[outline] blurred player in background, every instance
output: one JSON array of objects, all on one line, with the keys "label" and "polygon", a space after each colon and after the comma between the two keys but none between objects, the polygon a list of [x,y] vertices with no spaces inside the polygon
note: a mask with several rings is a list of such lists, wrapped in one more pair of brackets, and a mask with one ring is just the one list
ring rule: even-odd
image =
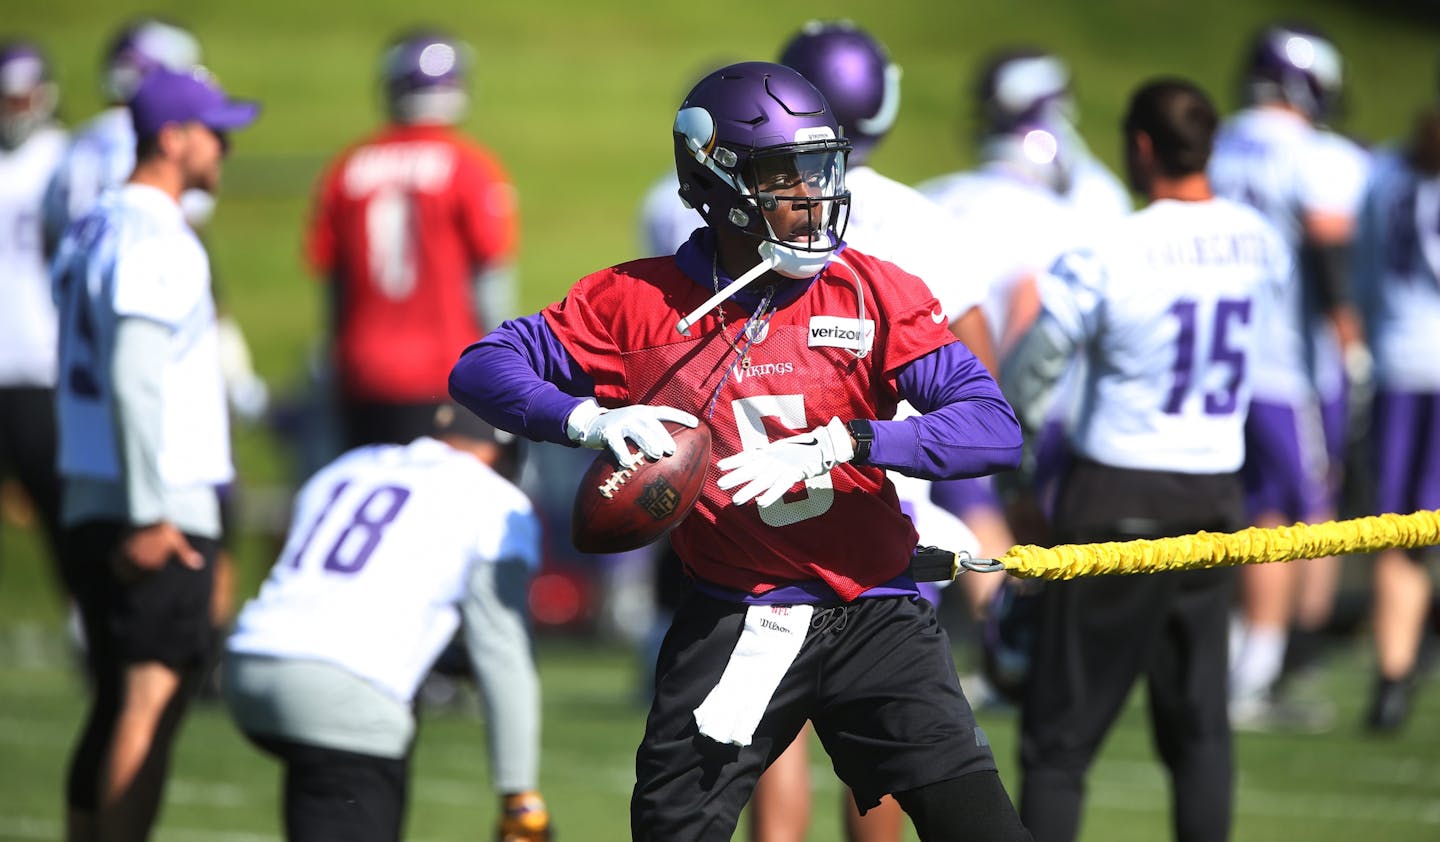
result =
[{"label": "blurred player in background", "polygon": [[380,70],[388,124],[340,155],[321,178],[308,234],[308,255],[313,268],[327,281],[331,302],[331,360],[337,380],[344,447],[373,443],[406,443],[425,432],[437,407],[446,402],[446,380],[456,353],[512,313],[514,289],[513,263],[518,230],[514,186],[494,156],[460,134],[456,127],[463,121],[470,101],[466,90],[473,60],[471,47],[439,31],[417,31],[397,37],[383,53]]},{"label": "blurred player in background", "polygon": [[41,535],[53,559],[58,552],[60,484],[55,465],[56,443],[54,403],[56,368],[57,315],[50,289],[48,263],[43,244],[42,195],[65,150],[66,133],[52,121],[59,94],[46,58],[34,43],[21,40],[0,41],[0,479],[15,478],[26,493]]},{"label": "blurred player in background", "polygon": [[[1255,357],[1253,406],[1247,422],[1247,503],[1253,524],[1264,527],[1328,520],[1336,515],[1334,489],[1338,489],[1327,444],[1321,392],[1312,360],[1333,336],[1352,360],[1367,359],[1360,323],[1348,293],[1349,247],[1365,174],[1356,159],[1315,126],[1333,111],[1341,86],[1341,57],[1332,42],[1309,27],[1286,25],[1265,27],[1254,39],[1246,64],[1246,107],[1225,122],[1209,169],[1216,194],[1254,206],[1281,232],[1290,247],[1298,282],[1287,287],[1288,299],[1261,330],[1263,352]],[[1231,666],[1232,720],[1237,728],[1319,730],[1329,726],[1333,713],[1319,705],[1278,693],[1289,628],[1296,611],[1298,576],[1312,571],[1325,581],[1334,582],[1336,560],[1322,559],[1282,564],[1248,565],[1241,570],[1240,614]],[[1329,611],[1322,581],[1319,608],[1308,608],[1310,626]],[[1343,444],[1344,433],[1329,437]]]},{"label": "blurred player in background", "polygon": [[[1122,126],[1131,186],[1151,199],[1149,207],[1114,223],[1092,248],[1067,253],[1042,280],[1043,313],[1005,365],[1005,385],[1031,435],[1046,418],[1049,394],[1072,354],[1086,357],[1080,408],[1069,434],[1076,461],[1062,480],[1053,522],[1058,541],[1075,544],[1237,529],[1245,520],[1241,468],[1249,387],[1247,369],[1258,347],[1257,327],[1289,277],[1289,257],[1277,233],[1252,208],[1214,197],[1204,174],[1219,118],[1207,96],[1187,81],[1166,78],[1142,85],[1133,96]],[[1038,842],[1067,842],[1078,837],[1087,771],[1140,676],[1146,677],[1154,742],[1171,778],[1174,837],[1192,842],[1228,839],[1231,815],[1233,762],[1226,701],[1226,626],[1235,574],[1224,568],[1137,576],[1103,576],[1048,582],[1040,595],[1039,630],[1021,715],[1022,817]]]},{"label": "blurred player in background", "polygon": [[[62,164],[47,188],[45,203],[45,224],[50,246],[54,246],[66,226],[89,211],[103,192],[124,183],[135,167],[136,139],[127,105],[143,78],[158,68],[184,72],[201,64],[200,44],[190,32],[170,22],[149,18],[122,25],[107,45],[102,62],[102,88],[107,106],[103,111],[78,128]],[[184,200],[187,217],[204,221],[209,215],[213,204],[203,191],[187,191]]]},{"label": "blurred player in background", "polygon": [[[982,61],[973,86],[979,165],[972,171],[949,174],[923,183],[919,190],[953,214],[959,239],[956,249],[966,255],[966,270],[987,289],[982,307],[998,356],[1003,360],[1040,313],[1037,279],[1062,252],[1088,243],[1095,227],[1129,212],[1129,196],[1118,180],[1092,155],[1076,129],[1077,114],[1068,68],[1058,57],[1032,47],[1000,50]],[[1016,543],[1015,528],[1025,541],[1044,541],[1035,501],[1028,499],[1002,502],[989,477],[936,484],[935,497],[942,505],[961,516],[979,537],[983,556],[996,557]],[[1056,416],[1043,432],[1044,446],[1037,449],[1043,465],[1034,478],[1041,486],[1050,482],[1063,455],[1061,428],[1070,403],[1065,389],[1053,408]]]},{"label": "blurred player in background", "polygon": [[528,498],[496,470],[504,456],[494,430],[463,409],[445,404],[435,413],[430,434],[407,445],[374,445],[351,450],[310,478],[297,497],[289,539],[258,596],[245,607],[228,642],[225,693],[234,719],[248,737],[284,763],[284,818],[287,839],[398,842],[403,836],[411,753],[417,729],[412,706],[421,680],[460,626],[482,696],[490,740],[490,765],[501,814],[495,842],[542,842],[549,839],[549,817],[538,791],[540,702],[526,607],[528,584],[540,560],[540,527]]},{"label": "blurred player in background", "polygon": [[137,141],[136,168],[123,188],[105,193],[94,210],[71,225],[62,238],[52,272],[60,311],[58,414],[64,554],[76,587],[93,681],[91,710],[72,756],[67,791],[69,840],[147,839],[160,805],[172,741],[212,643],[210,604],[221,523],[216,488],[233,477],[208,255],[181,213],[180,196],[187,189],[217,190],[228,132],[253,122],[259,106],[229,99],[218,86],[198,72],[156,71],[146,76],[130,103]]},{"label": "blurred player in background", "polygon": [[[1375,352],[1377,394],[1373,420],[1376,473],[1376,512],[1408,513],[1424,509],[1440,509],[1440,364],[1440,234],[1440,107],[1432,106],[1417,118],[1409,144],[1380,158],[1367,193],[1357,231],[1356,289]],[[1393,732],[1403,725],[1409,712],[1418,653],[1431,600],[1432,583],[1424,561],[1434,557],[1433,549],[1414,551],[1395,549],[1382,551],[1375,561],[1373,625],[1378,672],[1365,725],[1376,732]]]},{"label": "blurred player in background", "polygon": [[[48,245],[53,248],[65,226],[89,212],[104,192],[120,188],[134,169],[136,158],[136,136],[127,104],[144,78],[160,69],[186,73],[199,66],[202,50],[194,35],[178,24],[154,18],[144,18],[123,24],[109,41],[103,54],[101,84],[108,107],[79,128],[45,192],[45,222]],[[269,391],[252,367],[248,345],[239,324],[225,312],[213,277],[212,288],[217,298],[220,351],[228,403],[238,419],[255,422],[265,410]],[[216,564],[212,621],[218,631],[227,626],[233,614],[233,567],[227,547],[222,547]],[[200,234],[214,212],[214,196],[202,189],[187,189],[181,194],[181,206],[187,223]],[[233,481],[222,488],[222,519],[233,518]]]},{"label": "blurred player in background", "polygon": [[[923,282],[886,262],[840,246],[849,199],[843,176],[848,143],[823,96],[797,72],[781,65],[750,61],[718,70],[696,84],[675,116],[673,139],[683,196],[707,221],[675,255],[635,261],[588,275],[545,311],[509,322],[463,353],[450,379],[454,396],[489,422],[534,439],[612,450],[624,466],[675,451],[663,421],[711,425],[716,468],[695,509],[670,535],[695,587],[661,647],[651,711],[637,757],[630,829],[635,840],[729,840],[760,773],[811,723],[864,811],[889,792],[902,804],[922,838],[1027,839],[995,769],[994,759],[956,679],[948,638],[907,574],[917,537],[884,476],[887,468],[926,478],[971,475],[1013,467],[1020,443],[1015,421],[988,372],[949,332],[947,317]],[[902,398],[924,413],[903,421],[890,420]]]}]

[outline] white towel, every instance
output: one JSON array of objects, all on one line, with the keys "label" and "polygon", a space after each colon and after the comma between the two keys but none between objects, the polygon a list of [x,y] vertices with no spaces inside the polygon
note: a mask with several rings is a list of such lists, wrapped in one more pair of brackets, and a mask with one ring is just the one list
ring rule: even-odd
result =
[{"label": "white towel", "polygon": [[779,683],[797,656],[805,639],[814,609],[809,605],[752,605],[747,609],[744,626],[733,652],[719,681],[694,713],[700,732],[718,742],[744,746],[749,745]]}]

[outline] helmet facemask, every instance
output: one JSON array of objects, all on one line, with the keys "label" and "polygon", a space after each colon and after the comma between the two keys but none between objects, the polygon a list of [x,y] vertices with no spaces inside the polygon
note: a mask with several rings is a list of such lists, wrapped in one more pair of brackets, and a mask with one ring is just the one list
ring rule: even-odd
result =
[{"label": "helmet facemask", "polygon": [[825,126],[806,130],[796,141],[750,150],[736,150],[717,144],[713,118],[702,108],[683,108],[676,117],[675,134],[688,157],[703,168],[703,173],[692,171],[692,180],[711,181],[695,190],[682,179],[681,199],[698,211],[712,228],[728,227],[759,239],[759,254],[778,273],[791,278],[809,278],[820,271],[841,242],[849,215],[850,194],[845,188],[844,169],[850,145]]}]

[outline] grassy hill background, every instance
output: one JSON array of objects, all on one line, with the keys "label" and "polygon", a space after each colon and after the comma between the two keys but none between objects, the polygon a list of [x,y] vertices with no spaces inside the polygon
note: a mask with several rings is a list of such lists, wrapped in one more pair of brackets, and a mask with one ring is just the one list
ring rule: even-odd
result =
[{"label": "grassy hill background", "polygon": [[[65,120],[75,125],[98,109],[98,53],[118,22],[148,11],[183,22],[202,39],[207,62],[233,93],[264,102],[262,121],[236,138],[218,210],[206,235],[225,302],[247,332],[259,370],[279,396],[304,390],[304,363],[322,335],[321,295],[300,265],[300,238],[315,177],[330,155],[377,124],[376,62],[384,39],[399,29],[426,22],[451,28],[477,48],[474,103],[466,129],[507,163],[522,202],[521,302],[528,312],[560,296],[575,277],[635,255],[637,204],[648,185],[671,165],[669,130],[675,107],[697,72],[721,59],[768,59],[811,14],[760,0],[696,3],[558,0],[505,3],[450,0],[253,0],[243,3],[112,0],[0,0],[0,32],[38,39],[57,63]],[[1435,99],[1440,28],[1433,5],[1328,0],[1091,0],[835,0],[815,10],[857,21],[878,35],[904,70],[901,118],[872,161],[883,172],[911,183],[972,164],[969,91],[977,61],[999,47],[1030,43],[1056,51],[1073,66],[1084,133],[1102,159],[1118,163],[1118,119],[1130,91],[1150,75],[1179,73],[1203,84],[1227,111],[1233,108],[1240,53],[1257,25],[1278,18],[1305,18],[1330,32],[1347,60],[1349,115],[1342,127],[1369,141],[1403,133],[1415,108]],[[1257,738],[1243,741],[1238,841],[1277,839],[1349,840],[1367,833],[1401,841],[1440,838],[1436,721],[1423,710],[1404,742],[1375,743],[1350,732],[1316,740]],[[0,840],[57,838],[60,768],[79,710],[80,689],[53,643],[63,615],[32,533],[7,522],[0,534]],[[629,706],[630,668],[623,653],[543,649],[547,695],[545,783],[569,840],[623,839],[625,794],[640,714]],[[159,839],[171,842],[245,842],[275,838],[273,767],[243,744],[214,709],[201,711],[182,742],[172,806]],[[422,739],[412,828],[426,839],[483,838],[489,817],[482,744],[471,716],[439,718]],[[1132,711],[1098,769],[1087,840],[1153,840],[1165,837],[1165,787]],[[237,432],[242,489],[284,489],[296,478],[288,454],[264,428]],[[1368,667],[1357,649],[1334,679],[1347,724],[1357,717]],[[243,598],[268,568],[271,547],[248,533],[238,543]],[[1004,769],[1013,768],[1013,729],[1003,712],[986,720]],[[829,797],[817,800],[816,840],[838,838]]]}]

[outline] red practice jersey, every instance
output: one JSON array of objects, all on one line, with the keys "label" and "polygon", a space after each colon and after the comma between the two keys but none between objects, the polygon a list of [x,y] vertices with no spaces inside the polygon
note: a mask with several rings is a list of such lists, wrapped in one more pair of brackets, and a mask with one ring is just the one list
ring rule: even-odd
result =
[{"label": "red practice jersey", "polygon": [[447,126],[392,126],[342,154],[323,177],[308,237],[308,257],[317,272],[341,286],[334,359],[344,394],[349,399],[398,403],[444,400],[449,372],[459,351],[481,337],[472,286],[476,270],[511,261],[518,233],[513,185],[492,156]]},{"label": "red practice jersey", "polygon": [[[887,262],[848,250],[828,266],[800,297],[777,310],[748,352],[747,366],[731,343],[744,348],[742,330],[749,313],[727,300],[722,317],[714,311],[681,337],[675,323],[707,298],[710,292],[683,274],[672,256],[635,261],[589,275],[542,314],[569,352],[595,380],[597,400],[610,407],[637,403],[674,406],[692,412],[711,426],[714,463],[746,448],[810,430],[834,418],[890,419],[899,403],[896,375],[904,365],[954,340],[940,306],[923,282]],[[780,502],[761,510],[752,502],[738,508],[716,484],[720,472],[713,465],[696,508],[671,536],[675,549],[697,578],[756,595],[789,582],[822,580],[846,601],[905,572],[917,538],[881,468],[844,464],[791,490]],[[863,319],[856,285],[863,293]]]}]

